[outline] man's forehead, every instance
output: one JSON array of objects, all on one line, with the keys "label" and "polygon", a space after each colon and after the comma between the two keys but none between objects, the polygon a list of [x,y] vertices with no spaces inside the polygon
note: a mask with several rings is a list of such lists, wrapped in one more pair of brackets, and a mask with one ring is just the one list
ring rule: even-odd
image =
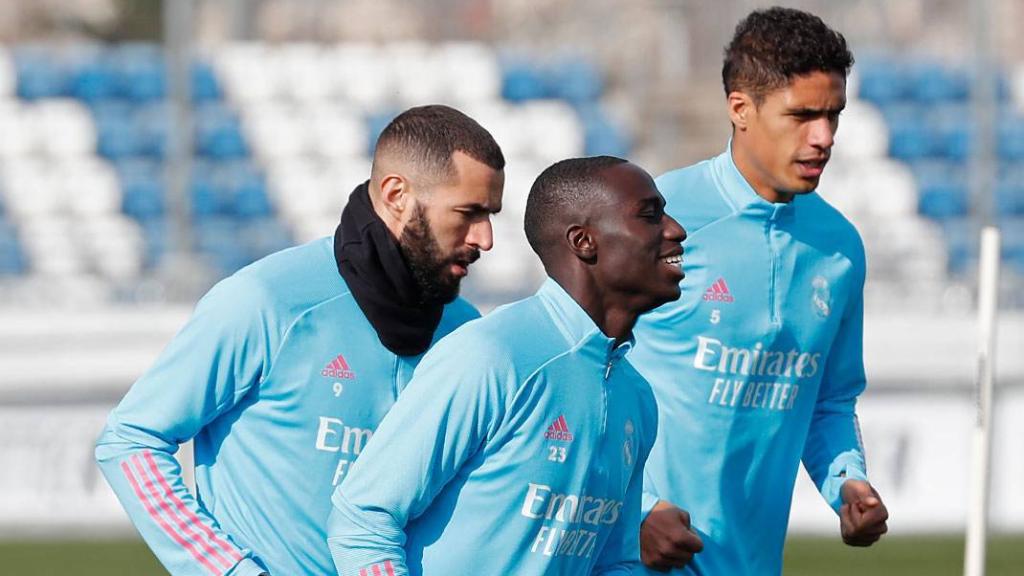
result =
[{"label": "man's forehead", "polygon": [[603,196],[608,204],[637,204],[660,200],[661,196],[656,187],[653,180],[647,172],[632,163],[624,163],[604,169],[600,174],[603,184]]}]

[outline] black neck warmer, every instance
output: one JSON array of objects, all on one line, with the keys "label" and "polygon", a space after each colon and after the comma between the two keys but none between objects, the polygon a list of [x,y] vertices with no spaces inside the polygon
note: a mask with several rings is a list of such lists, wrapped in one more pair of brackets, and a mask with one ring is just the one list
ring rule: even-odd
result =
[{"label": "black neck warmer", "polygon": [[339,272],[346,282],[360,308],[387,349],[400,356],[418,355],[428,348],[442,316],[443,304],[421,304],[421,291],[416,284],[394,237],[374,210],[369,197],[368,182],[364,182],[353,191],[342,213],[341,220],[334,237],[334,253]]}]

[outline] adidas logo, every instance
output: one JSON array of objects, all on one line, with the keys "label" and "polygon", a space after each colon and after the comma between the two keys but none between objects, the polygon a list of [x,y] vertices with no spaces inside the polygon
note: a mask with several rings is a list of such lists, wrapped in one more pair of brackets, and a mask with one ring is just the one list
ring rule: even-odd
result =
[{"label": "adidas logo", "polygon": [[734,299],[729,290],[723,278],[719,278],[714,284],[706,290],[703,296],[703,301],[715,301],[719,302],[732,303]]},{"label": "adidas logo", "polygon": [[354,379],[355,375],[347,363],[343,355],[339,354],[338,356],[325,366],[321,372],[321,375],[329,378],[346,379]]},{"label": "adidas logo", "polygon": [[547,439],[569,442],[573,442],[574,436],[569,430],[565,419],[563,415],[560,415],[547,429],[544,436]]}]

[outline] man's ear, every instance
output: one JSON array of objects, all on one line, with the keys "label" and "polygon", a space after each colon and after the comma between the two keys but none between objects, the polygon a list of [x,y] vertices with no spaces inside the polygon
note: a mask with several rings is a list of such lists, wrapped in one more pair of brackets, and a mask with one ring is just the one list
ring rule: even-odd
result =
[{"label": "man's ear", "polygon": [[591,231],[588,227],[580,225],[571,225],[566,232],[566,239],[569,245],[570,250],[580,259],[589,263],[595,261],[597,257],[597,243]]},{"label": "man's ear", "polygon": [[752,99],[748,94],[738,91],[732,91],[727,98],[728,111],[730,119],[735,128],[742,131],[747,129],[750,120],[749,116],[756,113],[756,106]]},{"label": "man's ear", "polygon": [[403,176],[395,173],[389,173],[382,177],[380,186],[381,192],[380,199],[382,207],[387,213],[390,218],[397,222],[402,222],[407,209],[412,203],[410,182]]}]

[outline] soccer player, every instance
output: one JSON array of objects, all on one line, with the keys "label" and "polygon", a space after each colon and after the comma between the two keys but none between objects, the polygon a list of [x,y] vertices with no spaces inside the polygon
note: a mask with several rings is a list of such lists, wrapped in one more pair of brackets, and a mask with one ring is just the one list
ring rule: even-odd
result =
[{"label": "soccer player", "polygon": [[641,318],[636,329],[638,344],[629,359],[650,382],[658,399],[660,431],[645,472],[641,542],[644,564],[657,573],[684,566],[685,574],[756,576],[779,574],[793,487],[801,459],[824,498],[839,515],[843,540],[850,545],[869,546],[887,530],[887,510],[868,480],[855,412],[855,401],[866,385],[861,349],[865,252],[855,227],[813,191],[830,156],[839,118],[846,102],[846,77],[854,60],[843,37],[812,14],[790,9],[773,8],[754,12],[740,22],[724,56],[723,77],[733,132],[729,148],[718,157],[662,175],[657,182],[667,199],[667,211],[687,228],[688,275],[681,285],[683,297]]},{"label": "soccer player", "polygon": [[[97,443],[96,456],[101,468],[136,527],[165,567],[174,575],[326,574],[334,571],[325,539],[331,494],[408,382],[424,350],[457,326],[480,315],[456,294],[470,264],[493,245],[490,216],[501,208],[504,157],[490,134],[473,120],[448,106],[425,106],[404,111],[385,128],[377,141],[370,179],[353,190],[335,235],[265,257],[219,283],[200,301],[191,320],[113,411]],[[194,440],[196,497],[188,492],[173,454],[187,440]]]},{"label": "soccer player", "polygon": [[631,346],[631,331],[638,314],[679,297],[683,229],[663,211],[664,202],[649,175],[637,166],[611,156],[564,160],[543,171],[530,190],[525,217],[526,236],[550,277],[534,296],[501,308],[453,333],[428,353],[409,386],[334,496],[327,539],[340,576],[427,574],[530,575],[628,574],[639,561],[639,516],[643,465],[656,432],[656,408],[650,387],[622,357]]}]

